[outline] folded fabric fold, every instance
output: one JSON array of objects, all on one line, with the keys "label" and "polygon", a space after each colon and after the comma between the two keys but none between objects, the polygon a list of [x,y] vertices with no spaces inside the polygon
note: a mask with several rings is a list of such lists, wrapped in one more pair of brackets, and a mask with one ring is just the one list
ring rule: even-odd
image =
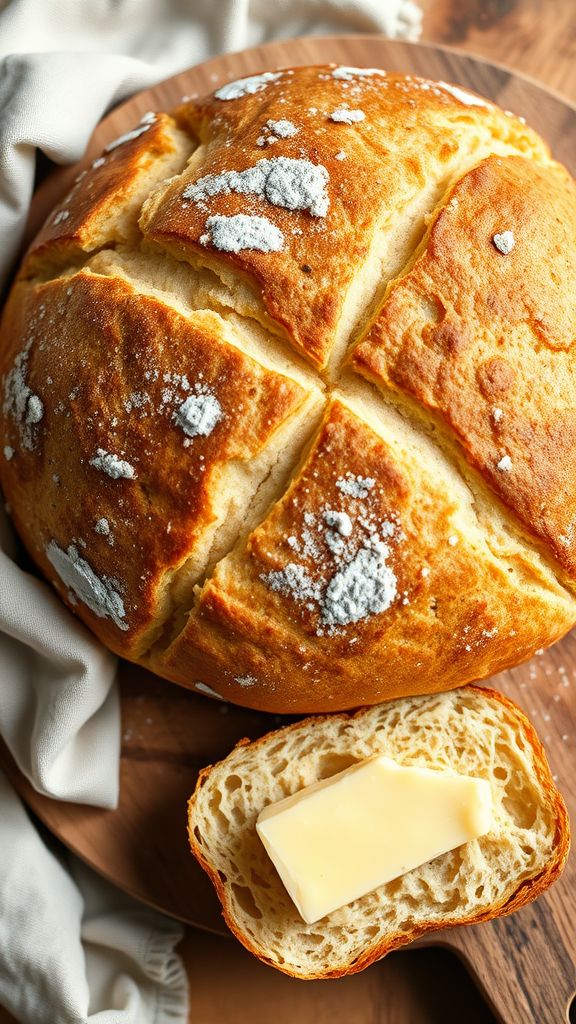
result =
[{"label": "folded fabric fold", "polygon": [[176,947],[184,935],[182,926],[142,906],[116,890],[56,844],[49,850],[18,798],[0,772],[0,1001],[18,1020],[28,1024],[183,1024],[187,1019],[187,979]]},{"label": "folded fabric fold", "polygon": [[[21,570],[0,546],[0,621],[3,633],[0,637],[0,676],[1,682],[0,733],[20,768],[37,790],[56,798],[112,807],[117,803],[120,730],[118,696],[114,681],[116,659],[97,642],[83,625],[73,618],[46,584]],[[0,545],[8,547],[9,527],[4,512],[0,510]]]}]

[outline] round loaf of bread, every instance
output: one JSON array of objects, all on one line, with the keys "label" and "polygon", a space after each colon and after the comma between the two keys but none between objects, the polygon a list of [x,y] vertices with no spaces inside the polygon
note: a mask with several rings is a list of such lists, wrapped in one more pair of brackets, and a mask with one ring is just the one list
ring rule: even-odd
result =
[{"label": "round loaf of bread", "polygon": [[17,530],[36,563],[76,614],[114,651],[177,683],[254,708],[284,713],[335,710],[454,687],[511,666],[562,636],[576,622],[576,341],[576,188],[571,178],[522,120],[455,86],[363,68],[323,66],[269,72],[226,85],[204,100],[187,100],[172,114],[149,114],[82,173],[28,251],[4,312],[1,341],[2,415],[1,481]]}]

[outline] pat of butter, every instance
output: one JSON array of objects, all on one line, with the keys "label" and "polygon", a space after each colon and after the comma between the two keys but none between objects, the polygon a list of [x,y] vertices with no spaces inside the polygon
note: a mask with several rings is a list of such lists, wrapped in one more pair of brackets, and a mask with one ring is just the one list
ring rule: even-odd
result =
[{"label": "pat of butter", "polygon": [[405,767],[384,756],[375,756],[264,808],[257,821],[257,831],[289,894],[304,921],[311,923],[432,859],[488,832],[491,826],[491,789],[487,780],[421,767]]}]

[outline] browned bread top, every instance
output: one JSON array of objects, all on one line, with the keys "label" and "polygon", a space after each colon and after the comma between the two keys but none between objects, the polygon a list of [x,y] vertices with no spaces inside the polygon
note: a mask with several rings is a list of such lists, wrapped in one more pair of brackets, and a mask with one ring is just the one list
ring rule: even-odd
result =
[{"label": "browned bread top", "polygon": [[[3,314],[0,354],[2,394],[0,479],[20,534],[33,557],[77,614],[114,650],[188,686],[269,710],[324,710],[455,685],[510,665],[560,637],[576,620],[572,525],[574,484],[570,352],[576,213],[574,185],[529,127],[479,98],[443,83],[330,66],[274,72],[183,105],[171,115],[151,115],[106,150],[78,180],[31,247]],[[514,230],[515,246],[506,256],[495,248],[495,236]]]},{"label": "browned bread top", "polygon": [[[394,388],[417,400],[419,407],[436,411],[494,492],[518,515],[530,533],[539,534],[572,577],[576,574],[576,421],[573,350],[576,335],[576,303],[573,289],[566,282],[576,282],[576,192],[573,180],[558,166],[541,167],[518,157],[489,158],[459,181],[447,196],[415,263],[391,288],[384,305],[354,353],[354,365],[378,384]],[[516,244],[508,256],[497,249],[493,239],[510,230]]]},{"label": "browned bread top", "polygon": [[[185,174],[156,193],[146,206],[142,220],[143,234],[180,258],[214,267],[219,274],[247,277],[271,328],[285,331],[290,341],[316,364],[324,367],[349,323],[350,290],[361,268],[379,248],[379,233],[392,214],[400,243],[390,270],[397,273],[414,242],[410,220],[411,205],[422,202],[424,192],[432,202],[440,193],[439,183],[488,144],[517,145],[528,153],[542,154],[541,141],[517,121],[486,102],[471,109],[439,85],[396,74],[336,77],[339,69],[311,67],[279,72],[262,90],[225,102],[217,94],[183,106],[175,115],[180,124],[198,137],[200,144]],[[211,216],[263,211],[259,194],[223,188],[206,203],[183,200],[183,186],[204,181],[209,190],[208,176],[243,174],[263,160],[263,177],[272,174],[265,186],[273,197],[274,209],[266,212],[288,242],[275,259],[253,250],[225,254],[203,246],[208,204]],[[276,159],[308,162],[307,173],[315,175],[304,198],[290,178],[299,168],[272,166]]]},{"label": "browned bread top", "polygon": [[[271,438],[304,402],[305,391],[297,382],[264,367],[235,345],[234,330],[209,310],[196,315],[193,322],[150,296],[137,293],[124,280],[80,272],[71,279],[51,281],[30,291],[19,285],[5,314],[11,335],[19,340],[27,330],[41,331],[42,345],[32,345],[26,362],[27,380],[40,382],[45,411],[37,439],[18,453],[18,488],[12,495],[15,523],[48,576],[70,557],[70,545],[104,579],[110,591],[122,594],[123,613],[101,617],[101,637],[114,648],[121,629],[125,655],[137,658],[159,637],[177,599],[183,601],[217,555],[218,528],[226,530],[226,516],[234,515],[234,489],[242,486],[241,467],[263,456]],[[214,410],[218,428],[207,434],[188,437],[185,408]],[[53,546],[37,543],[36,538],[49,536]],[[229,468],[240,467],[236,477]]]},{"label": "browned bread top", "polygon": [[[534,633],[553,626],[561,633],[565,619],[563,591],[521,546],[497,537],[497,524],[493,523],[495,554],[486,539],[485,528],[461,480],[437,459],[433,447],[419,444],[383,419],[376,422],[377,433],[338,397],[330,405],[309,454],[285,494],[251,535],[246,546],[216,565],[182,631],[152,665],[177,680],[192,665],[206,685],[237,703],[250,703],[254,689],[261,709],[311,711],[338,708],[346,695],[349,707],[371,701],[376,690],[381,700],[409,691],[424,692],[459,685],[463,678],[487,675],[531,653]],[[349,537],[330,526],[330,512],[336,509],[350,520]],[[354,581],[361,592],[354,607],[351,595]],[[382,614],[367,614],[369,600]]]},{"label": "browned bread top", "polygon": [[180,169],[183,152],[189,154],[193,148],[190,139],[178,129],[173,119],[164,113],[146,116],[135,129],[111,141],[103,153],[90,167],[79,174],[70,192],[56,208],[32,243],[22,269],[24,275],[54,275],[58,269],[72,266],[84,256],[104,247],[138,243],[139,237],[137,222],[143,200],[157,182]]}]

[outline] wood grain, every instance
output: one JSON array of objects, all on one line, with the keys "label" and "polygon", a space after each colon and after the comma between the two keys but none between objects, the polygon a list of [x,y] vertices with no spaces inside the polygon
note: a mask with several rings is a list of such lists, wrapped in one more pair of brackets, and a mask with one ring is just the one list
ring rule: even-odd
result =
[{"label": "wood grain", "polygon": [[[359,976],[335,981],[328,985],[321,982],[299,983],[263,966],[236,943],[224,938],[189,929],[179,951],[186,967],[190,993],[189,1024],[269,1024],[272,1016],[275,1024],[463,1024],[497,1024],[462,966],[450,951],[437,949],[415,950],[392,955]],[[0,1024],[14,1024],[15,1019],[0,1006]]]},{"label": "wood grain", "polygon": [[443,43],[505,65],[546,82],[548,86],[563,92],[567,97],[576,98],[576,8],[573,0],[418,0],[424,12],[423,42]]},{"label": "wood grain", "polygon": [[[5,767],[33,809],[63,841],[103,874],[134,895],[182,919],[206,929],[221,932],[223,928],[213,892],[187,851],[185,833],[185,803],[200,766],[224,755],[241,735],[255,736],[277,725],[276,718],[214,703],[158,681],[138,669],[122,667],[123,735],[120,805],[114,813],[50,801],[35,794],[4,754]],[[530,81],[501,68],[449,51],[360,36],[330,40],[312,38],[276,43],[210,61],[136,97],[112,113],[98,126],[83,164],[54,174],[39,190],[28,229],[32,233],[78,171],[99,152],[103,144],[131,126],[145,110],[171,107],[186,93],[208,91],[224,81],[265,67],[332,60],[349,64],[375,65],[452,81],[471,87],[524,116],[550,141],[557,156],[576,170],[576,111],[569,104]],[[510,1024],[557,1024],[566,1019],[566,1006],[576,986],[576,939],[572,922],[576,917],[576,867],[572,856],[562,880],[536,905],[500,922],[442,933],[441,942],[463,958],[499,1017]],[[543,740],[574,820],[576,816],[576,789],[573,760],[576,719],[576,636],[571,636],[540,658],[491,680],[527,711]],[[380,1017],[375,1012],[347,1020],[396,1020],[395,1016]],[[346,982],[359,991],[369,973]],[[402,1020],[422,1020],[412,1009]],[[489,28],[475,29],[469,17],[467,34]],[[316,1010],[315,1020],[329,1019]]]},{"label": "wood grain", "polygon": [[[198,933],[189,936],[182,949],[187,968],[191,991],[190,1024],[268,1024],[272,1020],[277,1024],[463,1024],[496,1024],[463,968],[449,951],[438,949],[415,950],[390,956],[358,976],[338,980],[327,984],[321,981],[302,983],[270,970],[252,957],[239,945],[214,936],[206,936],[199,942]],[[222,962],[226,964],[226,983],[222,984]]]}]

